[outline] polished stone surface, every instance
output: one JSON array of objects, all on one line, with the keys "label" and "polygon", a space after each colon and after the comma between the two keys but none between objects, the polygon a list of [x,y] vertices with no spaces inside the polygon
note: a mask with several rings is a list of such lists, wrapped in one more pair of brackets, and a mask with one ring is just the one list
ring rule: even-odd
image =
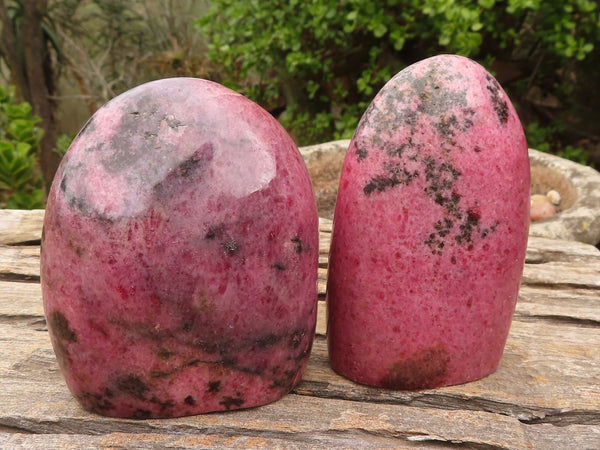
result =
[{"label": "polished stone surface", "polygon": [[244,97],[217,84],[199,79],[181,78],[149,82],[120,95],[98,110],[77,136],[59,168],[50,193],[44,225],[41,265],[44,305],[54,349],[69,388],[86,409],[109,416],[143,418],[170,417],[258,406],[282,397],[300,380],[311,349],[317,310],[318,222],[315,199],[306,167],[293,141],[271,115]]},{"label": "polished stone surface", "polygon": [[357,382],[396,389],[415,389],[462,383],[483,377],[496,369],[502,354],[515,305],[524,262],[529,219],[529,159],[522,126],[508,98],[495,79],[480,66],[465,58],[446,55],[424,60],[400,72],[380,92],[364,114],[347,151],[340,182],[334,220],[328,284],[328,333],[330,362],[335,371]]}]

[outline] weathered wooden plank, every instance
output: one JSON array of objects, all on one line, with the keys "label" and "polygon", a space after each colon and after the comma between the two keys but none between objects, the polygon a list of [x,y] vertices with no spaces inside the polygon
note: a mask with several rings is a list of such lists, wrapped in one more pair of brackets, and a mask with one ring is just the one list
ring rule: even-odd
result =
[{"label": "weathered wooden plank", "polygon": [[0,244],[20,244],[40,241],[45,210],[0,210]]},{"label": "weathered wooden plank", "polygon": [[309,366],[302,382],[294,391],[305,395],[389,404],[396,403],[414,406],[435,406],[439,408],[484,410],[513,416],[527,422],[553,423],[563,425],[576,423],[600,425],[600,334],[597,327],[588,328],[551,324],[530,323],[514,320],[500,367],[495,373],[481,380],[462,385],[422,391],[394,391],[363,386],[352,382],[334,373],[328,363],[325,338],[316,337]]},{"label": "weathered wooden plank", "polygon": [[320,297],[324,298],[326,293],[327,277],[327,270],[328,269],[319,267],[318,270],[317,288],[319,297]]},{"label": "weathered wooden plank", "polygon": [[41,287],[39,283],[27,283],[8,281],[0,281],[0,322],[4,319],[10,319],[22,317],[28,318],[33,317],[43,317],[43,304],[42,300]]},{"label": "weathered wooden plank", "polygon": [[546,286],[535,286],[521,285],[516,310],[516,315],[523,319],[539,320],[542,327],[542,320],[551,320],[557,322],[571,322],[575,324],[600,326],[600,290],[594,289],[553,289]]},{"label": "weathered wooden plank", "polygon": [[0,280],[40,281],[40,259],[39,255],[40,251],[40,246],[8,246],[0,245]]},{"label": "weathered wooden plank", "polygon": [[320,233],[319,250],[319,256],[328,256],[331,242],[331,238],[330,240],[331,235],[329,234],[324,233]]},{"label": "weathered wooden plank", "polygon": [[[274,403],[254,409],[165,420],[130,420],[102,417],[83,411],[66,391],[55,383],[36,383],[20,382],[18,391],[11,381],[6,384],[10,392],[27,391],[28,395],[23,399],[0,396],[13,403],[9,412],[0,416],[0,425],[5,430],[19,433],[18,438],[0,434],[5,443],[24,444],[44,443],[25,434],[32,433],[55,436],[56,442],[69,442],[68,435],[75,434],[96,445],[106,446],[144,444],[173,445],[173,436],[205,436],[200,440],[183,439],[179,445],[209,445],[219,443],[219,437],[233,443],[246,443],[283,444],[300,447],[311,446],[381,447],[416,445],[455,444],[487,448],[557,448],[551,445],[580,443],[577,448],[590,448],[600,432],[600,425],[550,427],[540,424],[525,425],[517,418],[489,412],[396,404],[384,404],[323,398],[291,394]],[[33,403],[26,403],[32,398],[39,399]]]},{"label": "weathered wooden plank", "polygon": [[569,241],[529,236],[526,256],[526,263],[533,264],[544,263],[554,261],[566,262],[569,261],[579,262],[596,261],[600,260],[600,250],[591,245],[575,241]]},{"label": "weathered wooden plank", "polygon": [[[137,433],[121,432],[96,435],[68,434],[0,434],[0,447],[13,449],[48,448],[73,449],[90,448],[101,448],[186,449],[213,449],[217,448],[238,449],[253,449],[257,448],[282,449],[355,448],[358,436],[348,433],[337,435],[322,434],[308,437],[304,434],[296,435],[286,435],[282,437],[273,437],[269,430],[250,432],[232,429],[227,436],[213,434],[209,432],[201,433],[190,431],[186,434],[176,433],[171,434],[161,433]],[[399,439],[366,435],[366,437],[360,437],[360,448],[389,448],[398,446]]]},{"label": "weathered wooden plank", "polygon": [[321,217],[319,217],[319,228],[320,232],[329,233],[331,233],[332,229],[333,221],[329,219]]},{"label": "weathered wooden plank", "polygon": [[544,285],[550,286],[554,289],[574,288],[579,289],[600,289],[600,261],[576,262],[568,262],[559,261],[540,264],[526,264],[523,271],[522,284],[535,286]]},{"label": "weathered wooden plank", "polygon": [[[597,448],[594,443],[600,439],[598,427],[577,426],[555,427],[548,425],[524,426],[523,431],[523,438],[518,440],[519,446],[515,446],[514,440],[502,442],[495,446],[469,442],[466,436],[461,436],[460,440],[448,440],[434,434],[415,434],[404,437],[386,436],[375,436],[362,429],[342,432],[332,432],[313,435],[306,437],[306,433],[288,435],[284,438],[274,438],[268,430],[254,432],[254,436],[233,435],[236,430],[230,430],[227,436],[216,435],[209,432],[203,433],[194,432],[166,434],[157,432],[141,433],[117,432],[97,435],[69,434],[42,434],[0,433],[0,447],[13,449],[48,448],[74,449],[87,448],[133,448],[156,449],[168,448],[197,449],[232,448],[275,448],[298,449],[335,448],[417,448],[460,447],[506,449],[536,448],[540,450],[562,448],[592,449]],[[360,416],[364,421],[369,417]]]},{"label": "weathered wooden plank", "polygon": [[[551,425],[538,425],[534,426],[523,426],[522,437],[510,435],[512,439],[498,440],[496,444],[483,443],[480,436],[476,442],[468,436],[463,435],[456,439],[422,432],[395,436],[386,435],[386,430],[376,430],[381,435],[374,435],[367,430],[359,429],[310,434],[306,433],[288,433],[276,438],[270,430],[246,431],[228,428],[226,436],[190,429],[183,433],[149,432],[145,433],[115,432],[103,434],[44,434],[0,433],[0,447],[13,449],[30,448],[59,448],[63,449],[98,448],[142,448],[146,449],[177,448],[211,449],[216,448],[275,448],[298,449],[333,448],[430,448],[462,446],[468,448],[519,449],[527,448],[544,449],[568,448],[587,449],[597,448],[596,443],[600,438],[600,428],[593,426],[581,426],[555,427]],[[372,418],[362,413],[353,413],[342,416],[345,421],[354,420],[357,425],[361,424],[355,417],[367,422]],[[503,424],[496,424],[495,435],[502,433],[507,429]],[[381,422],[373,421],[375,425]],[[454,420],[455,416],[447,419]],[[488,442],[493,440],[488,437]]]},{"label": "weathered wooden plank", "polygon": [[[261,448],[284,448],[288,449],[301,448],[314,448],[314,444],[298,443],[292,444],[291,440],[269,437],[265,431],[265,436],[221,436],[209,433],[170,434],[158,433],[134,433],[118,432],[98,435],[66,434],[40,434],[0,433],[0,447],[13,449],[50,448],[71,449],[94,448],[132,448],[155,449],[213,449],[217,448],[238,449]],[[341,443],[333,439],[328,439],[323,448],[339,447]]]}]

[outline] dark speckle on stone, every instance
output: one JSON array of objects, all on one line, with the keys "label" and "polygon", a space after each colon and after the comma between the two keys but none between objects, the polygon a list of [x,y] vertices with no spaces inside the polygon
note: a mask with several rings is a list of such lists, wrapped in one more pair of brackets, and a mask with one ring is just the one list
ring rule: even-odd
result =
[{"label": "dark speckle on stone", "polygon": [[194,406],[196,403],[194,397],[192,395],[188,395],[184,400],[184,401],[187,405]]},{"label": "dark speckle on stone", "polygon": [[181,163],[174,171],[177,177],[186,178],[190,176],[193,172],[200,164],[202,160],[199,154],[195,153],[189,158]]},{"label": "dark speckle on stone", "polygon": [[213,381],[209,381],[207,391],[209,393],[215,393],[220,391],[221,385],[221,381],[219,380],[211,380]]},{"label": "dark speckle on stone", "polygon": [[173,168],[165,178],[153,186],[153,190],[155,195],[160,198],[168,198],[173,192],[177,192],[183,183],[197,182],[201,180],[203,174],[213,157],[214,149],[212,143],[206,143],[195,150],[193,154]]},{"label": "dark speckle on stone", "polygon": [[93,394],[85,392],[77,396],[81,402],[85,405],[93,412],[100,414],[106,414],[110,410],[114,408],[114,404],[108,399],[113,396],[106,395],[105,391],[105,395]]},{"label": "dark speckle on stone", "polygon": [[303,242],[300,237],[295,237],[291,239],[291,242],[294,243],[296,251],[298,254],[302,253],[304,249],[304,245]]},{"label": "dark speckle on stone", "polygon": [[419,174],[418,170],[408,170],[401,164],[389,164],[383,165],[386,172],[384,175],[378,175],[370,179],[363,189],[363,191],[367,196],[375,192],[382,192],[390,188],[391,188],[403,185],[409,185]]},{"label": "dark speckle on stone", "polygon": [[231,238],[224,242],[223,245],[225,252],[228,256],[234,256],[239,253],[240,247],[240,245],[235,239]]},{"label": "dark speckle on stone", "polygon": [[164,118],[165,121],[170,128],[176,129],[180,127],[184,126],[184,124],[178,120],[172,115],[166,115]]},{"label": "dark speckle on stone", "polygon": [[503,98],[501,88],[499,84],[496,79],[489,74],[487,74],[486,77],[487,82],[486,88],[490,95],[490,99],[492,103],[495,112],[496,112],[499,122],[503,125],[507,123],[509,114],[509,108],[507,102]]},{"label": "dark speckle on stone", "polygon": [[65,173],[64,172],[60,183],[60,188],[63,193],[65,193],[67,190],[67,174]]},{"label": "dark speckle on stone", "polygon": [[140,399],[144,399],[146,395],[150,390],[148,386],[136,375],[131,374],[118,378],[116,382],[116,387],[121,391],[135,398]]},{"label": "dark speckle on stone", "polygon": [[277,262],[273,264],[273,266],[274,268],[280,271],[282,271],[286,270],[286,267],[284,263],[280,262]]},{"label": "dark speckle on stone", "polygon": [[151,418],[152,417],[152,413],[148,410],[142,409],[138,409],[134,411],[133,416],[134,419],[142,420]]},{"label": "dark speckle on stone", "polygon": [[293,349],[297,349],[305,338],[307,331],[306,329],[296,329],[291,335],[288,344],[289,347]]},{"label": "dark speckle on stone", "polygon": [[157,353],[157,355],[160,359],[165,360],[170,358],[173,354],[173,352],[165,348],[160,348]]},{"label": "dark speckle on stone", "polygon": [[176,403],[172,400],[160,400],[160,399],[156,397],[152,397],[149,402],[159,405],[161,409],[161,411],[165,411],[167,409],[172,408],[175,404]]},{"label": "dark speckle on stone", "polygon": [[469,223],[474,226],[476,226],[479,222],[480,218],[480,214],[477,211],[470,209],[467,212],[467,217],[468,223]]},{"label": "dark speckle on stone", "polygon": [[442,344],[437,344],[418,353],[407,358],[402,358],[391,367],[388,373],[381,381],[382,387],[393,389],[424,389],[436,386],[441,382],[446,374],[449,361],[449,357],[446,350]]},{"label": "dark speckle on stone", "polygon": [[393,157],[402,158],[405,150],[408,149],[415,147],[412,137],[409,137],[406,142],[400,145],[387,150],[388,155]]},{"label": "dark speckle on stone", "polygon": [[278,343],[282,338],[281,336],[274,334],[267,334],[269,335],[262,336],[257,339],[256,340],[256,344],[258,348],[262,349],[266,349]]},{"label": "dark speckle on stone", "polygon": [[364,160],[368,155],[368,152],[366,148],[364,147],[358,147],[355,149],[355,153],[357,157],[357,160],[360,161]]},{"label": "dark speckle on stone", "polygon": [[223,235],[225,228],[223,224],[219,224],[219,225],[209,227],[207,232],[205,236],[205,239],[210,240],[214,239]]},{"label": "dark speckle on stone", "polygon": [[222,405],[228,410],[229,410],[233,407],[240,407],[244,404],[245,400],[241,397],[237,396],[239,397],[224,396],[222,401],[219,403]]},{"label": "dark speckle on stone", "polygon": [[290,370],[286,370],[281,377],[274,379],[270,387],[270,388],[275,389],[273,388],[278,388],[285,392],[289,392],[293,386],[293,382],[298,372]]},{"label": "dark speckle on stone", "polygon": [[56,335],[59,339],[64,340],[70,342],[77,342],[77,337],[74,331],[70,328],[68,320],[60,311],[55,311],[50,314],[49,319],[49,325],[51,329]]}]

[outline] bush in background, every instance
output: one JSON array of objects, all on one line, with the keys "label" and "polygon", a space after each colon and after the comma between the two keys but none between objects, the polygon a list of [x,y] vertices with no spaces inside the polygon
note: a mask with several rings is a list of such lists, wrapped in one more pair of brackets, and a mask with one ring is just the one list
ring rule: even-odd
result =
[{"label": "bush in background", "polygon": [[4,208],[13,209],[32,209],[44,207],[44,196],[43,183],[37,160],[40,141],[43,135],[43,130],[38,126],[42,119],[32,114],[31,106],[27,103],[16,103],[14,96],[14,89],[0,86],[0,203]]},{"label": "bush in background", "polygon": [[477,60],[494,73],[513,99],[525,124],[534,122],[546,131],[545,139],[552,146],[560,146],[573,121],[581,112],[576,109],[591,94],[582,83],[594,88],[594,78],[586,80],[586,73],[593,73],[600,62],[600,14],[598,4],[592,0],[558,0],[551,2],[536,0],[407,0],[401,1],[349,0],[281,1],[271,0],[214,0],[208,14],[195,22],[208,41],[210,58],[220,65],[221,82],[244,93],[275,114],[302,145],[351,136],[359,118],[374,95],[391,76],[412,62],[440,53],[457,53]]}]

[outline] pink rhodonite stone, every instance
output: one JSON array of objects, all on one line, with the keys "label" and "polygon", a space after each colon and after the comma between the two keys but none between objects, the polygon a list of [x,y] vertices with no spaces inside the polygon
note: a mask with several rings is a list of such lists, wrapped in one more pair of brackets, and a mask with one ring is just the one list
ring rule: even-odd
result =
[{"label": "pink rhodonite stone", "polygon": [[199,79],[177,78],[146,83],[117,97],[98,110],[74,140],[57,173],[47,204],[41,260],[42,284],[45,310],[53,346],[69,389],[86,409],[109,416],[141,418],[171,417],[262,405],[282,397],[300,380],[310,352],[316,319],[318,248],[318,217],[309,175],[295,144],[274,118],[253,102],[218,84]]},{"label": "pink rhodonite stone", "polygon": [[331,364],[336,372],[361,383],[395,389],[415,389],[463,383],[483,377],[496,369],[502,354],[514,310],[524,262],[529,218],[529,167],[528,152],[521,124],[510,102],[496,80],[479,65],[464,57],[445,55],[424,60],[398,73],[378,94],[361,119],[346,156],[341,177],[334,220],[328,286],[328,340]]}]

